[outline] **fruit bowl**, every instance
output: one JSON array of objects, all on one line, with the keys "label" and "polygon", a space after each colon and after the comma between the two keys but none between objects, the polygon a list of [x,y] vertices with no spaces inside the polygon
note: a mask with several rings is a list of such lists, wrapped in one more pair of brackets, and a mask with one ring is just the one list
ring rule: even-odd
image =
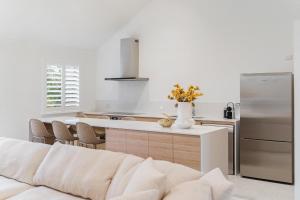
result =
[{"label": "fruit bowl", "polygon": [[158,121],[159,125],[165,128],[168,128],[172,126],[173,122],[173,120],[166,118],[168,119],[161,119]]}]

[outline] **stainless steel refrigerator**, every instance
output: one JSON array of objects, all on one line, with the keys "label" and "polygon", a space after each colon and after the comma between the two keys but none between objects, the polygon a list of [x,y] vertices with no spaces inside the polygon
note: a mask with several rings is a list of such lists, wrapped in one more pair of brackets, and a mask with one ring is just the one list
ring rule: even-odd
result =
[{"label": "stainless steel refrigerator", "polygon": [[293,73],[264,73],[260,74],[241,74],[240,98],[241,102],[240,112],[241,116],[240,127],[240,172],[241,176],[268,180],[289,183],[293,183],[293,144],[294,140],[293,127]]}]

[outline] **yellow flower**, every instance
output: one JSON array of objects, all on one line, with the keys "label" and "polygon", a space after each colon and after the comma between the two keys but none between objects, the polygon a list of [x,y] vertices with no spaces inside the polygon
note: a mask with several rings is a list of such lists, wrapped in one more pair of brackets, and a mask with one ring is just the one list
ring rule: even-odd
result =
[{"label": "yellow flower", "polygon": [[200,90],[198,86],[196,86],[190,85],[188,89],[185,91],[183,87],[181,87],[178,83],[174,85],[174,89],[172,90],[170,95],[168,95],[168,99],[173,100],[175,99],[178,102],[192,102],[198,98],[198,97],[203,95],[203,93],[197,92]]}]

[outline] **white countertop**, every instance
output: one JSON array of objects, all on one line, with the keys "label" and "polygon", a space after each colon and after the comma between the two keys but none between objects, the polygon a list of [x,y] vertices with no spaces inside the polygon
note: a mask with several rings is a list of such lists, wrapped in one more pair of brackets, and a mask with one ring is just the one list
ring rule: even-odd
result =
[{"label": "white countertop", "polygon": [[[88,115],[100,115],[115,116],[132,117],[139,117],[152,118],[156,118],[161,119],[159,118],[164,118],[166,117],[162,114],[152,113],[138,113],[129,115],[123,114],[116,114],[109,112],[81,112]],[[225,122],[234,124],[240,121],[238,120],[240,119],[230,119],[211,117],[206,117],[196,116],[192,118],[196,119],[194,120],[204,121],[208,121]],[[175,118],[174,116],[173,118]]]},{"label": "white countertop", "polygon": [[94,127],[113,128],[120,129],[135,130],[139,131],[158,132],[173,134],[191,135],[198,136],[211,133],[213,132],[222,130],[227,129],[223,127],[206,126],[194,125],[192,128],[188,129],[180,129],[173,126],[170,128],[165,128],[161,127],[158,123],[152,122],[133,121],[119,120],[111,120],[103,119],[89,118],[67,117],[51,117],[47,118],[41,118],[40,120],[44,122],[45,123],[53,123],[51,122],[55,120],[57,121],[61,121],[69,125],[76,125],[77,122],[81,122],[86,123]]}]

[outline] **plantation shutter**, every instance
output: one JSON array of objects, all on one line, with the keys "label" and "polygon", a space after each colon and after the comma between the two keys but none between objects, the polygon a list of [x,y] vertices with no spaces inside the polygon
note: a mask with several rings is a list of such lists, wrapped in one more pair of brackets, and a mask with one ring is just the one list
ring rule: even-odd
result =
[{"label": "plantation shutter", "polygon": [[80,89],[79,68],[78,66],[77,66],[66,66],[65,69],[65,89],[64,98],[65,98],[64,102],[66,107],[78,107],[80,103],[80,93],[79,95]]},{"label": "plantation shutter", "polygon": [[51,66],[47,66],[46,80],[47,88],[47,107],[61,107],[62,105],[62,67],[53,65],[49,65]]}]

